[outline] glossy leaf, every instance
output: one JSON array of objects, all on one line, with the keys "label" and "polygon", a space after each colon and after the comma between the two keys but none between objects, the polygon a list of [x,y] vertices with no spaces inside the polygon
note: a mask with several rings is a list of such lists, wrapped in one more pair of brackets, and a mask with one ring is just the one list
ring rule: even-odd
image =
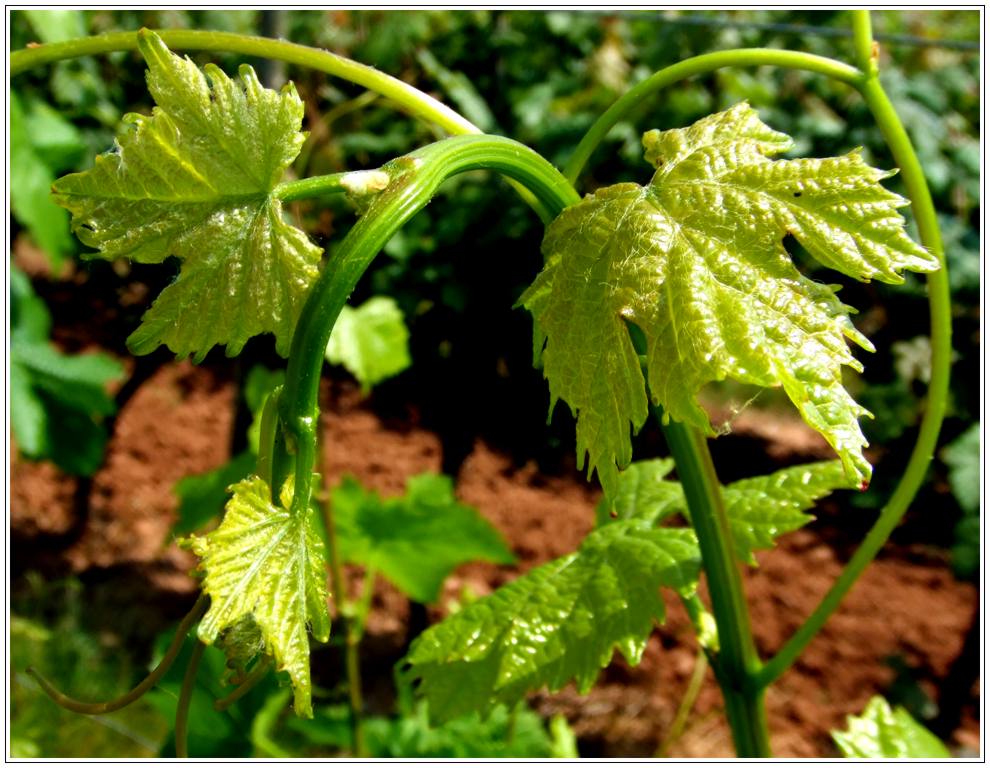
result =
[{"label": "glossy leaf", "polygon": [[919,723],[902,707],[891,708],[887,701],[879,696],[874,696],[860,717],[848,716],[846,731],[833,731],[832,735],[844,757],[857,759],[950,758],[951,754],[937,737]]},{"label": "glossy leaf", "polygon": [[202,72],[191,61],[172,54],[153,32],[139,32],[139,46],[148,66],[148,85],[157,105],[151,116],[128,115],[112,152],[99,156],[93,169],[61,178],[54,186],[57,201],[72,212],[74,229],[84,244],[99,250],[93,256],[108,259],[123,257],[142,263],[156,263],[175,255],[182,262],[178,278],[162,292],[127,342],[135,354],[146,354],[164,342],[178,355],[201,360],[215,344],[226,344],[227,354],[236,355],[251,336],[274,332],[278,352],[286,356],[295,324],[308,289],[317,274],[320,251],[300,230],[283,221],[281,203],[272,193],[306,138],[300,129],[304,105],[290,84],[279,93],[263,88],[251,67],[241,66],[239,84],[210,64]]},{"label": "glossy leaf", "polygon": [[341,364],[356,377],[365,393],[378,383],[405,370],[411,363],[408,341],[409,335],[402,313],[394,299],[382,296],[369,299],[359,307],[344,306],[334,326],[326,348],[326,360],[333,364]]},{"label": "glossy leaf", "polygon": [[260,478],[252,476],[232,487],[234,497],[228,502],[221,526],[202,537],[192,536],[183,543],[201,558],[202,590],[211,597],[210,607],[200,623],[198,633],[204,643],[213,644],[249,617],[257,625],[266,653],[273,657],[278,669],[287,671],[292,682],[297,715],[311,716],[310,650],[307,626],[318,641],[325,642],[329,636],[325,564],[323,546],[310,515],[296,515],[291,512],[291,500],[284,491],[279,506],[271,503],[269,487]]},{"label": "glossy leaf", "polygon": [[474,509],[455,500],[451,478],[423,473],[408,479],[406,496],[382,500],[377,494],[363,489],[353,478],[348,477],[332,492],[332,508],[341,556],[345,561],[375,568],[415,601],[423,603],[437,602],[444,579],[459,565],[473,561],[484,561],[502,564],[512,563],[515,559],[501,535]]},{"label": "glossy leaf", "polygon": [[654,623],[664,619],[664,605],[658,590],[663,585],[688,595],[694,591],[700,565],[700,555],[694,533],[683,529],[657,529],[638,521],[622,521],[596,530],[586,538],[577,552],[543,565],[488,596],[475,601],[418,637],[406,658],[408,679],[421,681],[418,689],[428,702],[432,719],[445,721],[469,711],[488,712],[496,702],[515,704],[525,693],[545,686],[554,692],[573,680],[581,691],[587,691],[618,648],[630,663],[638,663]]},{"label": "glossy leaf", "polygon": [[[734,548],[739,559],[755,566],[754,550],[772,548],[778,536],[798,529],[814,519],[804,511],[814,506],[816,500],[836,489],[849,487],[841,463],[833,461],[793,466],[768,475],[744,479],[723,487],[722,492]],[[634,520],[656,525],[677,512],[689,517],[689,509],[680,483],[665,479],[674,467],[671,459],[658,459],[633,463],[619,474],[616,496],[610,515],[608,502],[604,498],[598,509],[599,525],[606,524],[611,520]]]},{"label": "glossy leaf", "polygon": [[783,247],[783,238],[790,233],[821,263],[861,280],[903,281],[899,270],[933,271],[938,261],[906,236],[898,209],[907,202],[878,184],[890,174],[867,166],[858,151],[836,158],[773,161],[768,157],[791,148],[791,140],[765,126],[745,102],[686,128],[645,134],[646,157],[659,168],[646,188],[628,182],[603,189],[565,210],[549,227],[542,245],[547,265],[519,302],[533,312],[535,351],[550,385],[552,403],[563,398],[577,415],[577,449],[580,463],[597,472],[607,493],[615,491],[618,470],[631,462],[630,430],[639,430],[647,415],[645,383],[627,325],[634,324],[645,333],[649,391],[670,417],[714,433],[695,395],[707,383],[728,378],[759,386],[782,386],[808,423],[827,438],[841,458],[847,474],[859,484],[867,483],[872,470],[861,453],[865,443],[857,421],[864,413],[842,386],[842,365],[862,370],[847,346],[847,338],[870,350],[872,345],[854,327],[832,288],[800,275]]}]

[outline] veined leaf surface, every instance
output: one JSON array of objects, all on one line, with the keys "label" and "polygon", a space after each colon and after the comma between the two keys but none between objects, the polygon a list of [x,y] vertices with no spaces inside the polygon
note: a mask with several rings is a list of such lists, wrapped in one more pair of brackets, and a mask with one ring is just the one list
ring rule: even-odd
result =
[{"label": "veined leaf surface", "polygon": [[99,249],[93,256],[108,259],[125,257],[139,263],[157,263],[173,255],[181,261],[180,275],[156,300],[127,342],[135,354],[145,354],[164,343],[178,355],[202,359],[215,344],[226,344],[228,355],[236,355],[251,336],[268,332],[275,334],[278,353],[287,355],[292,333],[308,289],[316,276],[320,251],[303,232],[283,220],[281,203],[272,193],[306,138],[300,129],[304,106],[290,83],[279,93],[262,87],[251,67],[241,66],[239,84],[210,64],[202,71],[189,60],[172,54],[154,32],[139,32],[139,47],[149,67],[147,83],[157,105],[151,116],[128,115],[112,152],[97,157],[95,168],[61,178],[54,186],[57,201],[72,212],[74,230],[85,245]]},{"label": "veined leaf surface", "polygon": [[[722,487],[722,493],[736,557],[755,566],[754,550],[773,548],[776,537],[799,529],[814,519],[804,511],[813,507],[816,501],[836,489],[848,487],[849,483],[840,462],[832,461],[793,466],[768,475],[743,479]],[[665,479],[674,466],[669,458],[635,462],[619,474],[616,496],[610,511],[608,500],[603,498],[598,511],[599,525],[608,524],[612,512],[617,520],[633,520],[655,525],[677,512],[689,517],[687,502],[679,482]]]},{"label": "veined leaf surface", "polygon": [[655,622],[664,620],[664,605],[658,591],[663,585],[687,594],[694,592],[700,566],[700,555],[694,532],[684,529],[653,529],[639,521],[625,521],[594,530],[576,552],[535,569],[490,595],[472,603],[418,637],[406,658],[409,678],[421,680],[419,691],[427,700],[431,717],[442,722],[469,711],[487,712],[497,701],[513,705],[527,692],[545,686],[554,692],[573,679],[581,691],[588,690],[617,647],[631,664],[638,663]]},{"label": "veined leaf surface", "polygon": [[783,238],[790,233],[820,262],[857,279],[901,282],[900,270],[934,271],[938,260],[908,238],[898,209],[907,202],[878,183],[891,174],[868,167],[857,151],[835,159],[770,160],[791,146],[790,138],[765,126],[745,102],[686,128],[645,134],[647,157],[658,169],[647,187],[624,182],[601,190],[565,210],[549,227],[543,244],[546,266],[519,301],[533,313],[535,350],[550,385],[552,403],[563,398],[577,415],[577,451],[611,496],[619,470],[631,461],[630,430],[639,430],[648,414],[645,384],[626,323],[636,324],[646,336],[649,392],[671,418],[714,432],[695,395],[707,383],[728,378],[759,386],[782,386],[808,423],[826,437],[857,484],[867,484],[872,469],[861,453],[866,444],[857,419],[866,413],[842,386],[842,365],[862,370],[847,345],[847,338],[870,350],[870,342],[855,329],[832,287],[802,277],[783,248]]},{"label": "veined leaf surface", "polygon": [[243,631],[245,620],[251,619],[258,628],[267,654],[273,657],[279,670],[287,671],[293,684],[296,714],[311,716],[310,650],[307,624],[318,641],[325,642],[329,636],[325,563],[322,542],[309,514],[296,515],[291,512],[291,500],[284,491],[280,507],[271,503],[268,485],[261,479],[254,476],[232,486],[233,496],[227,504],[223,520],[219,527],[202,537],[193,536],[183,542],[201,559],[203,591],[211,597],[210,607],[199,625],[199,637],[206,644],[215,644],[222,634]]}]

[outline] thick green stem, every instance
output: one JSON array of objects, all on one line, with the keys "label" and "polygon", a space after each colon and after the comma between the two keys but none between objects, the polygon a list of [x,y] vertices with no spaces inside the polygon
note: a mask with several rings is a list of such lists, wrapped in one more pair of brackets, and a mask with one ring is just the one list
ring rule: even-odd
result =
[{"label": "thick green stem", "polygon": [[437,142],[386,165],[382,169],[392,181],[374,200],[370,208],[358,221],[325,267],[313,288],[302,312],[293,338],[284,391],[280,399],[281,422],[285,428],[287,450],[296,456],[296,476],[293,506],[301,512],[310,501],[315,452],[318,388],[326,345],[337,316],[361,276],[381,249],[398,229],[428,203],[444,180],[458,173],[481,169],[496,170],[526,186],[535,195],[547,219],[580,199],[572,187],[545,159],[523,145],[505,138],[486,136],[463,136]]},{"label": "thick green stem", "polygon": [[[951,299],[942,243],[935,209],[922,168],[906,131],[875,73],[858,86],[871,110],[900,170],[918,226],[921,242],[941,261],[942,269],[928,276],[932,351],[931,376],[926,407],[915,446],[900,481],[878,519],[837,580],[818,606],[794,635],[763,669],[760,676],[760,685],[769,685],[789,668],[825,623],[862,573],[875,557],[900,521],[923,482],[935,450],[948,399],[951,362]],[[868,12],[857,12],[857,55],[861,57],[872,53],[872,42],[864,43],[862,29],[869,30]]]},{"label": "thick green stem", "polygon": [[770,757],[769,740],[762,688],[752,684],[762,665],[753,640],[748,612],[719,483],[704,437],[696,430],[670,419],[665,420],[659,407],[652,411],[661,424],[677,469],[691,515],[691,521],[698,538],[713,611],[718,630],[718,663],[716,668],[726,704],[726,711],[738,757]]},{"label": "thick green stem", "polygon": [[731,66],[741,67],[770,65],[819,73],[853,85],[861,79],[862,73],[847,64],[829,58],[801,52],[756,48],[726,50],[692,57],[660,70],[628,91],[598,118],[582,139],[565,168],[565,175],[571,183],[575,182],[596,147],[614,126],[635,108],[659,91],[680,80]]}]

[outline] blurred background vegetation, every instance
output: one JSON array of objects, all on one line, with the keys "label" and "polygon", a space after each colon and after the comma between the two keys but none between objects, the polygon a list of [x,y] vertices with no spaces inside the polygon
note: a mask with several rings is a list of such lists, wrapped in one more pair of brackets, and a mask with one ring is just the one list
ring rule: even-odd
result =
[{"label": "blurred background vegetation", "polygon": [[[448,103],[485,130],[518,139],[561,166],[588,127],[621,93],[659,68],[696,54],[739,46],[792,48],[852,60],[846,15],[843,11],[228,11],[12,11],[11,49],[90,34],[147,27],[215,29],[274,36],[329,49],[393,74]],[[562,407],[546,425],[547,388],[531,362],[530,319],[512,305],[540,267],[540,223],[500,179],[480,171],[449,182],[429,207],[392,239],[353,298],[354,304],[381,293],[395,298],[409,325],[413,367],[376,390],[376,408],[413,401],[421,409],[424,426],[441,434],[445,472],[454,475],[477,436],[521,460],[535,458],[549,471],[568,466],[573,452],[573,423]],[[960,578],[973,577],[979,565],[978,459],[980,242],[980,16],[979,11],[875,11],[884,83],[915,144],[934,196],[943,230],[953,290],[955,357],[950,411],[931,478],[915,507],[945,510],[931,544],[952,550]],[[11,106],[11,253],[58,326],[63,281],[73,279],[109,303],[112,330],[90,329],[104,349],[125,358],[123,339],[136,324],[147,303],[115,301],[121,285],[137,276],[155,293],[176,274],[173,264],[131,267],[78,260],[80,246],[69,231],[67,214],[49,201],[48,188],[57,175],[91,166],[94,155],[109,148],[122,115],[151,109],[139,56],[122,53],[44,66],[14,79]],[[882,168],[894,165],[865,107],[853,90],[815,75],[764,68],[720,71],[668,89],[615,128],[591,160],[578,189],[649,178],[639,142],[644,130],[682,126],[745,99],[758,109],[764,122],[796,138],[795,155],[828,156],[863,146],[867,161]],[[928,374],[927,309],[923,282],[910,275],[902,286],[847,284],[842,298],[862,311],[856,321],[878,348],[849,386],[877,418],[864,424],[877,466],[875,486],[857,502],[870,507],[886,498],[914,440]],[[292,79],[307,107],[304,128],[311,133],[292,170],[300,177],[375,166],[440,137],[436,129],[396,113],[381,98],[326,75],[273,62],[253,61],[270,87]],[[90,633],[71,583],[34,585],[14,604],[12,668],[43,660],[42,667],[79,670],[81,688],[119,689],[148,658],[127,656],[110,637]],[[156,754],[167,747],[167,695],[100,721],[100,729],[55,709],[15,672],[12,749],[21,756]],[[330,256],[354,219],[342,200],[297,203],[290,211]],[[234,730],[248,754],[273,754],[262,722],[243,731]],[[269,338],[249,343],[245,361],[276,365]],[[342,745],[310,745],[304,723],[294,734],[294,754],[320,754]],[[726,468],[724,481],[767,469],[747,459]],[[226,54],[194,54],[234,72],[241,58]],[[549,754],[549,737],[543,731],[526,754]],[[803,265],[820,280],[836,280],[798,253]],[[774,407],[773,393],[763,393],[758,405]],[[459,408],[467,389],[475,406]]]}]

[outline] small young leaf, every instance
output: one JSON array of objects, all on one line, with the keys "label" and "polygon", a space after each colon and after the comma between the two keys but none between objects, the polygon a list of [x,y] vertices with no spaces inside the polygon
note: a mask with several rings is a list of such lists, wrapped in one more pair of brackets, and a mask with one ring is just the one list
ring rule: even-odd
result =
[{"label": "small young leaf", "polygon": [[356,377],[365,393],[378,383],[405,370],[411,363],[408,344],[409,335],[400,309],[392,297],[372,297],[358,308],[344,306],[335,324],[326,348],[326,360],[332,364],[341,364]]},{"label": "small young leaf", "polygon": [[112,152],[99,156],[93,169],[61,178],[54,186],[57,201],[72,212],[74,229],[84,244],[99,249],[93,256],[109,259],[124,257],[143,263],[157,263],[174,254],[183,263],[177,280],[162,292],[127,342],[135,354],[146,354],[164,342],[179,356],[191,355],[199,362],[215,344],[226,344],[228,355],[236,355],[252,335],[274,332],[278,353],[286,355],[299,311],[317,271],[320,251],[302,232],[284,221],[280,201],[271,193],[305,141],[300,128],[304,106],[290,83],[279,93],[263,88],[251,67],[242,66],[239,85],[211,64],[201,72],[191,61],[172,54],[153,32],[139,32],[139,47],[149,67],[148,86],[158,105],[151,116],[128,115]]},{"label": "small young leaf", "polygon": [[943,743],[927,729],[921,725],[902,707],[891,708],[887,701],[878,695],[870,700],[861,717],[848,716],[846,731],[833,731],[832,736],[844,757],[858,759],[880,759],[925,758],[944,759],[952,757]]},{"label": "small young leaf", "polygon": [[554,692],[573,679],[581,691],[588,690],[617,647],[631,664],[638,663],[654,623],[664,619],[664,605],[658,591],[664,585],[687,595],[694,591],[700,566],[700,553],[692,530],[658,528],[630,519],[592,531],[577,552],[541,566],[493,593],[472,603],[416,638],[406,659],[408,680],[420,680],[419,692],[427,699],[431,718],[442,722],[469,711],[488,712],[497,701],[513,705],[527,692],[545,686]]},{"label": "small young leaf", "polygon": [[347,477],[332,494],[332,507],[341,555],[344,560],[377,569],[411,598],[422,603],[435,603],[444,580],[459,564],[478,560],[503,564],[512,563],[515,559],[501,535],[472,508],[457,502],[450,477],[422,474],[409,479],[405,497],[382,500],[375,493],[366,491],[353,478]]},{"label": "small young leaf", "polygon": [[961,508],[966,512],[971,514],[979,512],[980,502],[980,470],[982,465],[980,453],[980,424],[978,421],[942,450],[941,457],[949,469],[949,483],[953,493]]},{"label": "small young leaf", "polygon": [[325,642],[330,634],[323,546],[310,515],[294,515],[284,497],[280,506],[272,504],[268,485],[258,477],[251,477],[232,486],[233,498],[228,502],[221,526],[202,537],[193,536],[182,542],[200,557],[204,592],[211,597],[210,607],[200,624],[198,634],[203,643],[212,644],[246,617],[251,617],[258,627],[267,654],[273,657],[279,670],[287,670],[294,689],[296,714],[311,717],[310,651],[307,624],[318,641]]},{"label": "small young leaf", "polygon": [[865,442],[856,419],[865,412],[842,387],[842,365],[862,370],[846,344],[847,338],[870,350],[871,345],[854,327],[832,288],[801,276],[782,247],[783,236],[791,234],[821,263],[861,280],[902,281],[899,270],[934,271],[939,262],[906,236],[898,209],[907,202],[878,184],[888,173],[867,166],[857,151],[838,158],[773,161],[768,157],[790,148],[790,139],[764,125],[745,102],[684,129],[648,133],[644,138],[648,159],[659,168],[646,188],[628,182],[603,189],[567,209],[549,226],[543,245],[547,265],[519,302],[534,314],[534,346],[550,385],[552,403],[563,398],[577,415],[577,450],[581,465],[597,471],[607,495],[615,491],[618,469],[631,462],[630,429],[639,430],[648,414],[644,381],[626,323],[637,325],[645,335],[650,393],[670,417],[713,432],[695,396],[706,383],[729,378],[759,386],[782,386],[810,425],[823,434],[837,451],[850,478],[863,485],[872,471],[861,452]]}]

